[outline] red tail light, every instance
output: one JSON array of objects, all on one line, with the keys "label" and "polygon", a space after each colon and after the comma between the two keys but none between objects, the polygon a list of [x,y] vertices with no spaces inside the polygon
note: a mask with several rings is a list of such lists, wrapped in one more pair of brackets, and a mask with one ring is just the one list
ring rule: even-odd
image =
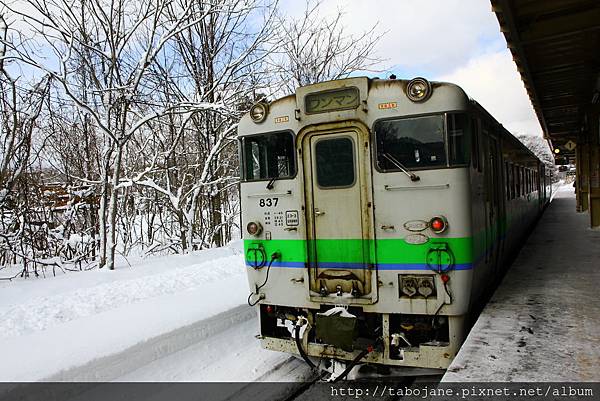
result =
[{"label": "red tail light", "polygon": [[440,233],[444,232],[447,228],[448,224],[446,219],[442,216],[436,216],[431,219],[429,224],[431,229],[436,233]]}]

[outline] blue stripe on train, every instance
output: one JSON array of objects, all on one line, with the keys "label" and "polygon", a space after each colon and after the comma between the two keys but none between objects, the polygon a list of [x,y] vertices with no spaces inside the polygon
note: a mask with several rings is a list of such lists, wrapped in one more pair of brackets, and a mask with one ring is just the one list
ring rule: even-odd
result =
[{"label": "blue stripe on train", "polygon": [[[425,263],[400,263],[398,264],[378,264],[377,266],[378,270],[431,270]],[[329,269],[365,269],[364,265],[360,263],[350,263],[322,262],[318,264],[318,268]],[[305,268],[305,262],[288,262],[274,261],[271,267],[290,268]],[[473,268],[473,263],[464,263],[462,264],[455,264],[453,268],[455,270],[469,270]],[[246,260],[246,265],[253,268],[253,264]]]}]

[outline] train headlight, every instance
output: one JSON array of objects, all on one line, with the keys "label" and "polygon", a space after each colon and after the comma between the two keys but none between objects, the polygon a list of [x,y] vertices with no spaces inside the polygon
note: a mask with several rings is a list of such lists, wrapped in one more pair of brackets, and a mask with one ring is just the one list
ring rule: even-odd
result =
[{"label": "train headlight", "polygon": [[257,236],[262,232],[262,226],[260,223],[256,222],[251,222],[247,224],[247,231],[250,235]]},{"label": "train headlight", "polygon": [[421,102],[427,100],[430,96],[432,92],[432,88],[430,82],[424,78],[418,77],[413,79],[407,84],[406,89],[406,94],[409,99],[414,102]]},{"label": "train headlight", "polygon": [[432,230],[433,231],[438,234],[442,233],[443,232],[447,229],[448,223],[445,217],[443,216],[435,216],[430,220],[429,225]]},{"label": "train headlight", "polygon": [[251,107],[250,112],[250,116],[252,120],[256,123],[262,123],[266,118],[268,114],[268,105],[265,103],[260,102],[256,104]]}]

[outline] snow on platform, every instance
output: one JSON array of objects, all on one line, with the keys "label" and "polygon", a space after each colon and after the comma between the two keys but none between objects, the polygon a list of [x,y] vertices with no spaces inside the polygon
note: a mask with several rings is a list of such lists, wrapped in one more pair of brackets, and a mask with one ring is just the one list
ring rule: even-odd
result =
[{"label": "snow on platform", "polygon": [[555,381],[600,381],[600,231],[590,230],[588,213],[575,213],[575,199],[572,187],[562,186],[559,190],[501,284],[475,324],[459,353],[444,376],[443,381]]}]

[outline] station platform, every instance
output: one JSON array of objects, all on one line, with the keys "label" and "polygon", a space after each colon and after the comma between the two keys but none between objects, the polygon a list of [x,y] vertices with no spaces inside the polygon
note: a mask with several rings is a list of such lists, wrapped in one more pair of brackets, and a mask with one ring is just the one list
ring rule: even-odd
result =
[{"label": "station platform", "polygon": [[449,382],[527,382],[600,381],[600,231],[589,229],[589,215],[576,212],[573,186],[558,187],[556,194],[500,285],[482,312],[457,356],[441,380]]}]

